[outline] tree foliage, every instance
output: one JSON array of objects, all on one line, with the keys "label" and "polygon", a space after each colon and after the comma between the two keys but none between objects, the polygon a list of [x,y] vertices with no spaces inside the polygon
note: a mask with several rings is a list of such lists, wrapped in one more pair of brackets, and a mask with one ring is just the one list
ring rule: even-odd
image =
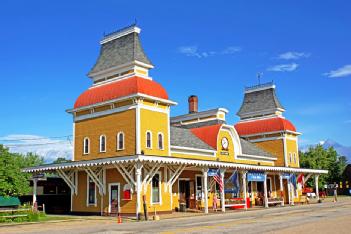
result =
[{"label": "tree foliage", "polygon": [[[319,186],[322,186],[326,184],[331,183],[338,182],[342,180],[342,174],[347,164],[347,159],[343,156],[339,156],[335,149],[331,147],[325,150],[322,145],[317,145],[317,146],[309,148],[307,152],[299,152],[300,158],[300,166],[304,168],[319,169],[323,169],[328,170],[328,174],[324,175],[320,175],[319,180]],[[306,183],[310,186],[314,186],[314,178]]]},{"label": "tree foliage", "polygon": [[37,155],[30,153],[26,155],[15,153],[11,153],[7,148],[0,144],[0,196],[18,196],[26,194],[30,191],[29,180],[31,176],[29,173],[25,173],[21,171],[23,168],[33,166],[39,165],[43,163],[43,159]]},{"label": "tree foliage", "polygon": [[67,162],[71,162],[72,161],[63,157],[58,157],[57,159],[52,162],[55,164],[63,163]]}]

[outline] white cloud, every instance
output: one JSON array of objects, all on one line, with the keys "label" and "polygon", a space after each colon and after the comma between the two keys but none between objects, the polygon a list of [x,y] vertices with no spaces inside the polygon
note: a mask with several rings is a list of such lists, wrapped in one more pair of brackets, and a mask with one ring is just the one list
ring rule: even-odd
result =
[{"label": "white cloud", "polygon": [[57,157],[63,157],[67,159],[72,159],[72,154],[73,146],[68,138],[52,139],[46,137],[34,135],[20,134],[15,134],[11,135],[0,137],[0,143],[4,144],[5,146],[9,148],[10,152],[19,153],[25,154],[31,152],[43,157],[45,162],[50,162],[54,161]]},{"label": "white cloud", "polygon": [[220,51],[200,51],[197,46],[182,46],[178,48],[178,52],[187,56],[192,57],[202,58],[206,58],[210,56],[219,55],[229,55],[237,53],[241,51],[242,50],[241,47],[230,46]]},{"label": "white cloud", "polygon": [[288,52],[283,53],[278,56],[278,59],[291,60],[296,60],[302,58],[306,58],[310,57],[311,53],[299,52],[290,51]]},{"label": "white cloud", "polygon": [[349,76],[351,75],[351,64],[347,65],[346,65],[335,70],[333,70],[329,72],[322,74],[329,77],[332,78],[344,77]]},{"label": "white cloud", "polygon": [[183,46],[178,48],[179,53],[181,53],[187,56],[194,56],[200,58],[203,56],[198,52],[198,50],[197,46]]},{"label": "white cloud", "polygon": [[292,63],[288,64],[281,64],[269,67],[267,70],[269,71],[280,72],[291,72],[297,69],[299,65],[295,63]]}]

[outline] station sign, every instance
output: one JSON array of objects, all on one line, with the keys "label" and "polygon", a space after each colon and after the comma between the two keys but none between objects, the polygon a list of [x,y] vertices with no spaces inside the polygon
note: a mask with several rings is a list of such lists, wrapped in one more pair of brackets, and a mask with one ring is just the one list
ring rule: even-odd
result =
[{"label": "station sign", "polygon": [[247,180],[250,181],[262,182],[265,181],[266,177],[264,173],[254,172],[250,172],[248,173],[247,174]]}]

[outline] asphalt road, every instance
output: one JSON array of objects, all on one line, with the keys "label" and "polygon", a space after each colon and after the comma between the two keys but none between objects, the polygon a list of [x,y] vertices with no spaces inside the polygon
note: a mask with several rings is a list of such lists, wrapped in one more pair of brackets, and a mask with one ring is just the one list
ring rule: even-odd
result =
[{"label": "asphalt road", "polygon": [[5,227],[0,227],[0,233],[34,233],[39,234],[43,233],[58,234],[83,233],[113,234],[116,233],[233,233],[237,232],[246,233],[345,233],[351,233],[351,200],[348,200],[336,203],[327,203],[289,207],[281,207],[248,211],[214,214],[199,216],[182,218],[168,219],[159,221],[139,222],[132,222],[120,224],[116,224],[114,220],[109,219],[95,220],[73,221],[58,223],[46,223]]}]

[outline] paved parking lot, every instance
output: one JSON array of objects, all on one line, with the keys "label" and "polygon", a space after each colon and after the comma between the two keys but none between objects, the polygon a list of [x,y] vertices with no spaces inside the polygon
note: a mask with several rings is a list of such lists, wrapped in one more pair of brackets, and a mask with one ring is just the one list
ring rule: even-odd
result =
[{"label": "paved parking lot", "polygon": [[262,209],[249,211],[213,214],[201,216],[167,219],[159,221],[139,222],[131,222],[120,224],[116,224],[115,219],[108,218],[104,219],[94,219],[62,222],[56,223],[46,223],[26,225],[19,225],[7,227],[0,227],[0,233],[48,233],[52,234],[87,233],[97,233],[101,234],[110,233],[232,233],[236,232],[249,233],[350,233],[351,219],[351,199],[345,199],[337,203],[328,202],[320,204],[306,205],[291,207],[279,207],[267,209]]}]

